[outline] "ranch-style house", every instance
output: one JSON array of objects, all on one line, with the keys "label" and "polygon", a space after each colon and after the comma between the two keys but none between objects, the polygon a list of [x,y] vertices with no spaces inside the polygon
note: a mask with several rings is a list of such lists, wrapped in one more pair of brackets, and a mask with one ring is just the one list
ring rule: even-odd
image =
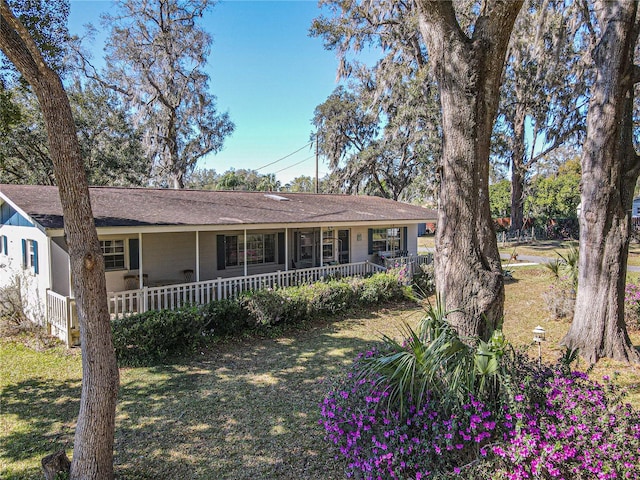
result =
[{"label": "ranch-style house", "polygon": [[[93,212],[104,259],[110,311],[114,316],[153,309],[174,308],[186,303],[206,303],[216,299],[233,297],[245,290],[315,281],[330,275],[365,275],[384,268],[386,262],[425,262],[417,251],[418,224],[435,221],[436,211],[377,197],[325,194],[153,189],[146,188],[90,187],[90,193]],[[72,343],[76,320],[68,252],[64,232],[64,221],[57,186],[0,185],[0,287],[21,281],[24,307],[33,320],[50,325],[52,333]]]}]

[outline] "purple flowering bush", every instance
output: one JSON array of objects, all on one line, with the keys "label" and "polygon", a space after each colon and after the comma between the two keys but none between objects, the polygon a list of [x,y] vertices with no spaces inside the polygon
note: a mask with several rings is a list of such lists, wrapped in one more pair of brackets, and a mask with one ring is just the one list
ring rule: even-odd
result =
[{"label": "purple flowering bush", "polygon": [[505,407],[500,423],[504,430],[504,442],[496,443],[491,446],[491,451],[500,461],[499,478],[514,480],[533,478],[592,479],[640,478],[640,415],[631,406],[621,403],[619,390],[605,377],[605,385],[591,381],[586,374],[579,372],[566,373],[559,369],[549,369],[546,380],[520,385],[521,393],[514,396],[514,407]]},{"label": "purple flowering bush", "polygon": [[436,395],[426,395],[420,405],[413,405],[410,398],[406,399],[408,407],[401,410],[388,401],[388,391],[374,378],[359,374],[364,362],[385,352],[372,350],[360,355],[344,375],[336,379],[321,404],[321,421],[326,433],[326,440],[335,445],[337,458],[345,458],[347,477],[374,479],[464,478],[469,479],[585,479],[640,478],[640,415],[628,405],[622,404],[620,391],[607,379],[603,385],[592,381],[584,374],[570,371],[565,366],[539,366],[524,354],[515,352],[502,358],[510,367],[511,377],[505,378],[498,398],[481,400],[471,394],[461,403],[453,406],[439,401]]},{"label": "purple flowering bush", "polygon": [[636,330],[640,328],[640,285],[633,283],[627,283],[625,290],[625,320],[628,328],[636,329]]}]

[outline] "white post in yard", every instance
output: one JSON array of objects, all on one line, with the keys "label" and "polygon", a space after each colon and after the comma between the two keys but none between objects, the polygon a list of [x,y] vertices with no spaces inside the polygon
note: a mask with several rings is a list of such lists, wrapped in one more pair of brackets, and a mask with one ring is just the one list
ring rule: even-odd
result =
[{"label": "white post in yard", "polygon": [[[47,256],[49,260],[48,277],[48,287],[52,289],[53,287],[53,266],[52,251],[51,244],[52,240],[51,237],[47,236],[47,249],[48,251]],[[6,252],[3,253],[6,254]]]},{"label": "white post in yard", "polygon": [[66,322],[65,342],[67,348],[70,348],[72,343],[71,332],[72,321],[73,309],[73,304],[71,301],[70,297],[65,297]]}]

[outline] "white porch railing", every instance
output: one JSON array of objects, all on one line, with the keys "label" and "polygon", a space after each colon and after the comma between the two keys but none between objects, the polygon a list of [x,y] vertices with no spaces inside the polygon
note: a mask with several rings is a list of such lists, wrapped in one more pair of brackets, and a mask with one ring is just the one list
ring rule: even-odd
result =
[{"label": "white porch railing", "polygon": [[383,261],[385,269],[403,268],[407,269],[406,275],[408,282],[418,270],[421,265],[433,263],[433,254],[427,254],[425,255],[412,255],[400,257],[384,258]]},{"label": "white porch railing", "polygon": [[334,265],[286,271],[279,271],[242,277],[220,278],[212,280],[155,287],[145,287],[141,289],[108,293],[109,311],[114,316],[144,312],[150,310],[173,309],[179,308],[185,305],[203,305],[215,300],[237,298],[242,292],[267,288],[285,287],[315,282],[332,276],[339,277],[362,276],[381,271],[387,271],[384,267],[368,262],[360,262],[350,264]]},{"label": "white porch railing", "polygon": [[[154,287],[145,287],[141,289],[107,293],[109,310],[112,317],[144,312],[149,310],[176,309],[186,305],[203,305],[216,300],[237,298],[242,292],[267,288],[285,287],[315,282],[331,277],[344,277],[363,276],[387,270],[384,266],[369,262],[360,262],[285,271],[280,271],[243,277],[219,278],[212,280]],[[51,334],[63,339],[68,346],[77,344],[75,336],[79,333],[74,299],[47,290],[47,316]],[[414,256],[403,263],[412,265],[432,261],[431,256]]]},{"label": "white porch railing", "polygon": [[46,301],[47,323],[50,335],[57,337],[64,341],[67,347],[74,345],[79,339],[79,332],[77,318],[75,299],[58,294],[50,290],[47,290],[46,297]]}]

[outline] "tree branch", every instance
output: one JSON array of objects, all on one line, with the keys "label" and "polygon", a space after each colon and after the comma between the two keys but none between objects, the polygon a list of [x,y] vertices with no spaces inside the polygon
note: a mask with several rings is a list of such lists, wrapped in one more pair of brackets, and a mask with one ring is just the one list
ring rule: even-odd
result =
[{"label": "tree branch", "polygon": [[0,48],[7,56],[12,63],[17,66],[29,83],[37,82],[39,77],[44,74],[49,69],[37,46],[27,30],[17,18],[12,13],[6,0],[0,0]]}]

